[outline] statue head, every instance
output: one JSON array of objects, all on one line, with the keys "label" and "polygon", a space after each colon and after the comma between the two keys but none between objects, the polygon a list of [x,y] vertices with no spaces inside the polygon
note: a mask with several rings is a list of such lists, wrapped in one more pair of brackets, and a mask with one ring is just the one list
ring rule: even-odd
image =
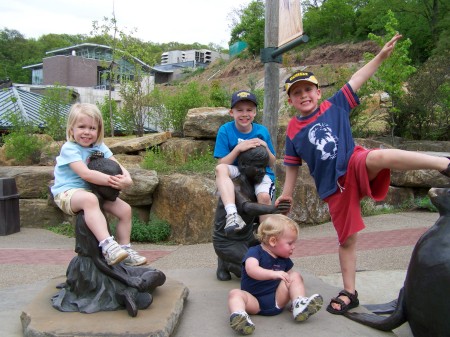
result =
[{"label": "statue head", "polygon": [[252,184],[260,183],[266,173],[266,168],[269,162],[269,155],[267,152],[266,148],[262,146],[258,146],[241,153],[238,157],[238,167],[241,175],[246,177]]},{"label": "statue head", "polygon": [[[94,152],[89,158],[88,167],[89,169],[96,170],[109,175],[115,175],[122,174],[122,170],[117,162],[110,159],[104,158],[103,153],[99,152]],[[109,186],[98,185],[90,183],[91,188],[94,194],[96,194],[99,198],[110,201],[115,201],[119,195],[120,191]]]}]

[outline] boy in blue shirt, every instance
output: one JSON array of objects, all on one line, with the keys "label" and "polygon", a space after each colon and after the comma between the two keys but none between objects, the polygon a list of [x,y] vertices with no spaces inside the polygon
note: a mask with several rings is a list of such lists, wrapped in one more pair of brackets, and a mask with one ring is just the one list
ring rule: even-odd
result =
[{"label": "boy in blue shirt", "polygon": [[[226,224],[224,229],[226,234],[228,234],[242,230],[246,224],[238,213],[235,203],[235,199],[234,186],[232,180],[240,174],[237,165],[237,158],[240,153],[252,148],[259,146],[265,147],[269,155],[269,165],[266,169],[266,174],[263,180],[260,184],[255,185],[255,193],[257,197],[258,203],[271,205],[274,191],[274,174],[270,167],[276,162],[275,153],[268,130],[265,126],[255,123],[254,120],[257,110],[257,97],[252,93],[245,90],[240,90],[232,94],[230,113],[234,120],[223,125],[219,128],[215,144],[214,157],[218,159],[218,164],[215,169],[216,185],[226,211]],[[267,215],[260,217],[260,222]]]},{"label": "boy in blue shirt", "polygon": [[299,167],[303,160],[307,162],[310,172],[314,179],[320,198],[327,202],[332,221],[338,235],[339,245],[339,256],[344,288],[337,297],[332,299],[326,310],[334,314],[342,314],[359,305],[358,294],[355,288],[356,262],[356,249],[357,233],[365,227],[361,216],[360,201],[365,195],[377,201],[385,199],[390,183],[390,169],[401,170],[434,169],[450,177],[449,158],[426,155],[421,153],[394,149],[377,149],[369,150],[354,144],[349,118],[350,111],[360,103],[356,93],[363,84],[374,74],[383,61],[389,57],[401,35],[396,34],[373,59],[356,72],[351,78],[335,95],[319,104],[321,94],[318,81],[312,73],[299,71],[295,73],[286,80],[285,87],[289,102],[300,114],[290,120],[286,134],[286,153],[283,161],[286,166],[286,176],[283,192],[276,202],[292,200]]}]

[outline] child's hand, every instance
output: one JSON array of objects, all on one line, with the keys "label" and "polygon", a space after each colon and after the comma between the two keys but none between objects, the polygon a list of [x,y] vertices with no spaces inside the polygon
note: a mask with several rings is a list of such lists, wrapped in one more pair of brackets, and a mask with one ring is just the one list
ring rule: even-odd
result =
[{"label": "child's hand", "polygon": [[385,59],[389,57],[393,51],[396,43],[401,37],[403,36],[398,33],[396,33],[391,40],[387,42],[379,53],[382,58]]},{"label": "child's hand", "polygon": [[253,148],[255,148],[259,146],[267,146],[266,142],[258,138],[252,138],[254,139],[250,139],[243,141],[241,141],[236,147],[239,151],[239,153],[241,153]]},{"label": "child's hand", "polygon": [[114,176],[110,176],[108,181],[110,186],[116,189],[121,190],[126,188],[127,187],[132,185],[132,180],[130,176],[126,175],[118,175]]},{"label": "child's hand", "polygon": [[283,271],[273,271],[273,279],[279,279],[287,283],[291,282],[290,281],[290,277],[289,274]]},{"label": "child's hand", "polygon": [[275,202],[275,207],[280,210],[280,213],[286,215],[289,213],[292,207],[293,202],[293,198],[288,196],[284,196],[282,195],[278,197]]},{"label": "child's hand", "polygon": [[276,203],[276,213],[285,215],[289,213],[291,208],[291,201],[289,200],[282,200],[278,201],[277,199],[278,203]]}]

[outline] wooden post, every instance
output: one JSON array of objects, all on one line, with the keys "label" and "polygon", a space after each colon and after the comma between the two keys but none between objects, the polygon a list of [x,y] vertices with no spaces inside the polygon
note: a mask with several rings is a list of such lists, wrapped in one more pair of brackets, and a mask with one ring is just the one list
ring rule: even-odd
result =
[{"label": "wooden post", "polygon": [[[264,92],[264,106],[263,119],[262,123],[268,128],[274,148],[277,149],[278,118],[279,102],[279,64],[276,62],[267,62],[264,66],[265,73]],[[276,48],[278,45],[279,19],[279,0],[266,0],[265,17],[265,48]]]}]

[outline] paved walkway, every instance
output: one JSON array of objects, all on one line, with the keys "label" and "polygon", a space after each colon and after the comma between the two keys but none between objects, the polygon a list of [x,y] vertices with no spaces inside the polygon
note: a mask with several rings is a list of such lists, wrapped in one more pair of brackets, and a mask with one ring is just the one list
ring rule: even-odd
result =
[{"label": "paved walkway", "polygon": [[[50,279],[64,276],[68,264],[75,254],[73,248],[76,240],[55,234],[43,229],[22,228],[20,232],[0,238],[0,336],[22,336],[20,314],[36,293],[45,287]],[[239,280],[235,279],[227,282],[217,281],[215,277],[216,257],[211,243],[194,245],[178,246],[143,244],[137,244],[133,247],[147,257],[152,266],[163,271],[168,277],[184,283],[189,289],[189,296],[179,324],[173,335],[177,337],[196,336],[234,336],[229,326],[226,301],[229,290],[239,286]],[[357,286],[361,303],[383,303],[396,298],[403,282],[413,247],[418,239],[438,218],[438,213],[412,212],[370,217],[365,219],[367,228],[359,234]],[[321,292],[326,305],[342,286],[337,255],[337,241],[331,223],[302,229],[293,258],[295,266],[304,276],[308,293]],[[314,336],[392,336],[392,333],[384,333],[360,325],[340,316],[330,315],[324,309],[300,327],[290,320],[288,312],[271,318],[257,316],[253,319],[257,327],[254,336],[289,335],[300,329],[307,335]],[[398,336],[405,337],[412,336],[406,324],[393,332]]]}]

